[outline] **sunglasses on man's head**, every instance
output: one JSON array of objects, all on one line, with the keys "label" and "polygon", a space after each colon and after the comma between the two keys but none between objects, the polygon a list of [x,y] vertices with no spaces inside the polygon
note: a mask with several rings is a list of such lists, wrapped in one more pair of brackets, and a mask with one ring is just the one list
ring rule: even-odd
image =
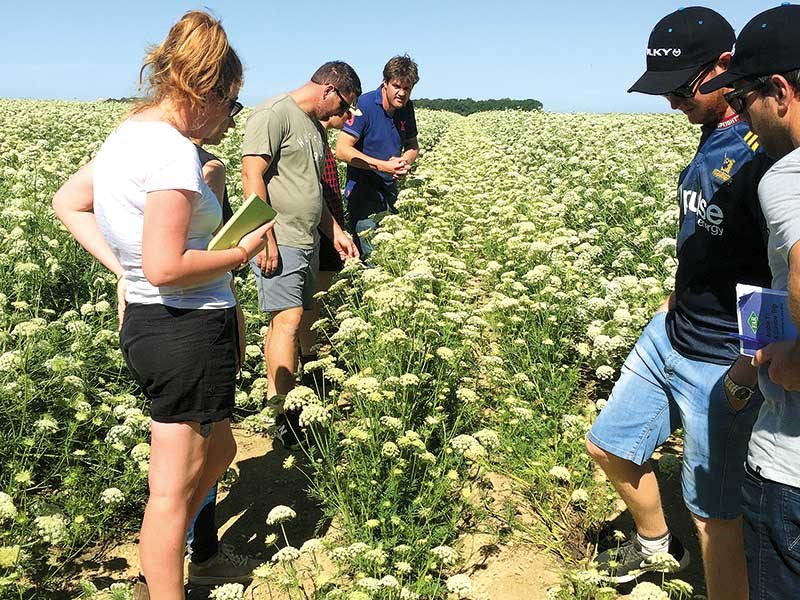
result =
[{"label": "sunglasses on man's head", "polygon": [[731,91],[724,94],[724,98],[735,113],[740,115],[744,113],[747,109],[746,95],[752,92],[766,87],[766,82],[760,79],[757,79],[738,87]]},{"label": "sunglasses on man's head", "polygon": [[691,99],[696,95],[697,89],[701,80],[714,68],[716,61],[703,67],[699,74],[690,81],[663,95],[666,96],[671,96],[683,99]]}]

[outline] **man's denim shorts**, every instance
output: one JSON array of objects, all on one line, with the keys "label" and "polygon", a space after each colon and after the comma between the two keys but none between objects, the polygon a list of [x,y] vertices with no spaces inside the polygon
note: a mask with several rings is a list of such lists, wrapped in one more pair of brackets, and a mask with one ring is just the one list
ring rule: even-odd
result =
[{"label": "man's denim shorts", "polygon": [[606,452],[641,465],[649,459],[655,450],[679,427],[683,428],[682,490],[685,503],[692,513],[703,518],[734,519],[742,514],[741,487],[749,438],[763,398],[756,392],[745,408],[737,412],[729,405],[722,380],[728,366],[689,359],[674,350],[667,335],[665,323],[666,313],[657,313],[647,326],[626,360],[606,406],[602,410],[588,434],[588,439]]},{"label": "man's denim shorts", "polygon": [[312,249],[302,249],[282,245],[278,245],[279,257],[276,271],[270,276],[263,274],[256,264],[254,258],[250,263],[257,282],[259,306],[262,311],[273,312],[299,307],[308,310],[313,306],[316,289],[316,278],[315,274],[318,270],[318,252],[319,244]]}]

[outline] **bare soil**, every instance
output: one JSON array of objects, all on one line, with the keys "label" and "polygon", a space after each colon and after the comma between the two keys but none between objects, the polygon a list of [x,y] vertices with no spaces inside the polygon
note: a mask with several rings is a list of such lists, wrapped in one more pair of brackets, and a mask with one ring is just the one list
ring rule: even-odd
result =
[{"label": "bare soil", "polygon": [[[303,491],[309,483],[298,469],[284,470],[281,465],[289,453],[270,438],[236,429],[234,433],[238,443],[238,454],[233,466],[239,475],[229,490],[220,493],[217,508],[217,520],[220,526],[221,542],[232,545],[237,552],[267,561],[274,551],[263,544],[267,529],[265,524],[267,513],[277,504],[292,506],[298,517],[286,524],[288,538],[297,548],[308,538],[334,534],[329,530],[317,531],[322,514],[315,502]],[[512,535],[501,543],[491,531],[476,531],[463,535],[459,542],[466,559],[466,571],[472,579],[475,600],[544,600],[548,589],[557,584],[562,566],[555,558]],[[94,582],[100,590],[114,583],[132,581],[138,573],[137,538],[132,538],[111,548],[95,548],[79,561],[80,578]],[[498,476],[492,476],[493,489],[490,502],[499,505],[512,493],[510,483]],[[254,600],[285,600],[277,595],[270,596],[265,587],[251,586],[245,596]],[[200,600],[208,599],[211,587],[187,587],[187,599]]]}]

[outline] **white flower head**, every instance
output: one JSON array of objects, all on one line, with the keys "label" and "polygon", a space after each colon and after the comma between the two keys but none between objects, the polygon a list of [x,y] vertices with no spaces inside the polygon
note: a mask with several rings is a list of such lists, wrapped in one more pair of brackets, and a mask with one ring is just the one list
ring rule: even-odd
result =
[{"label": "white flower head", "polygon": [[357,581],[357,585],[362,588],[368,590],[372,591],[376,591],[381,588],[381,581],[375,578],[371,577],[363,577]]},{"label": "white flower head", "polygon": [[287,410],[301,410],[306,406],[312,404],[319,404],[319,399],[316,394],[311,388],[304,386],[297,386],[286,394],[286,397],[284,403],[284,408]]},{"label": "white flower head", "polygon": [[46,415],[41,418],[37,420],[33,424],[35,429],[41,432],[47,433],[54,432],[58,430],[58,425],[56,421],[48,415]]},{"label": "white flower head", "polygon": [[299,416],[299,420],[301,427],[307,427],[314,424],[326,425],[331,419],[331,415],[329,410],[324,406],[317,404],[309,404],[303,408]]},{"label": "white flower head", "polygon": [[490,450],[500,446],[500,441],[498,435],[495,431],[488,429],[483,429],[473,434],[473,437],[485,448]]},{"label": "white flower head", "polygon": [[210,592],[209,597],[214,600],[243,600],[244,596],[244,586],[240,583],[227,583],[216,587]]},{"label": "white flower head", "polygon": [[657,585],[649,582],[641,582],[632,591],[629,597],[630,600],[669,600],[669,595]]},{"label": "white flower head", "polygon": [[66,539],[67,533],[66,521],[63,515],[59,514],[52,514],[54,515],[41,516],[34,518],[34,524],[40,539],[44,542],[54,546],[58,545]]},{"label": "white flower head", "polygon": [[11,496],[4,492],[0,492],[0,522],[15,519],[17,515],[17,510],[14,504]]},{"label": "white flower head", "polygon": [[572,476],[570,471],[565,467],[557,465],[549,470],[548,474],[554,479],[558,481],[565,482],[571,481]]},{"label": "white flower head", "polygon": [[25,558],[25,554],[19,545],[14,545],[12,546],[0,546],[0,569],[8,570],[12,569]]},{"label": "white flower head", "polygon": [[285,563],[288,562],[294,562],[300,558],[300,551],[292,546],[287,546],[276,552],[271,559],[275,562]]},{"label": "white flower head", "polygon": [[596,370],[596,375],[598,379],[603,380],[610,380],[613,378],[615,371],[611,366],[605,365],[600,365]]},{"label": "white flower head", "polygon": [[439,347],[436,351],[436,355],[442,360],[446,362],[452,362],[455,358],[455,353],[450,348],[446,347]]},{"label": "white flower head", "polygon": [[288,506],[282,505],[277,505],[269,511],[266,521],[266,525],[275,525],[296,518],[296,512]]},{"label": "white flower head", "polygon": [[458,552],[450,546],[438,546],[430,550],[431,554],[436,557],[439,563],[445,565],[453,565],[459,560]]},{"label": "white flower head", "polygon": [[380,585],[384,588],[395,589],[400,587],[399,581],[395,577],[391,575],[386,575],[380,579]]},{"label": "white flower head", "polygon": [[390,459],[394,459],[400,456],[400,450],[398,446],[393,442],[389,441],[384,443],[382,447],[381,452],[382,456]]},{"label": "white flower head", "polygon": [[587,505],[589,501],[589,494],[583,489],[577,489],[572,492],[570,499],[570,502],[574,505],[580,507]]},{"label": "white flower head", "polygon": [[101,501],[108,505],[116,505],[125,501],[125,497],[122,491],[118,488],[114,487],[111,487],[104,490],[101,494]]},{"label": "white flower head", "polygon": [[321,539],[317,538],[311,538],[303,543],[300,548],[300,553],[314,553],[319,552],[323,550],[323,543]]},{"label": "white flower head", "polygon": [[649,565],[656,565],[659,570],[663,570],[667,572],[674,572],[680,569],[680,564],[669,552],[660,552],[649,556],[644,561]]},{"label": "white flower head", "polygon": [[133,459],[138,462],[145,461],[149,460],[150,454],[150,444],[143,442],[137,444],[131,449],[130,454]]},{"label": "white flower head", "polygon": [[449,592],[455,594],[460,599],[469,598],[472,590],[471,582],[468,576],[464,574],[457,574],[450,577],[446,580],[446,587]]}]

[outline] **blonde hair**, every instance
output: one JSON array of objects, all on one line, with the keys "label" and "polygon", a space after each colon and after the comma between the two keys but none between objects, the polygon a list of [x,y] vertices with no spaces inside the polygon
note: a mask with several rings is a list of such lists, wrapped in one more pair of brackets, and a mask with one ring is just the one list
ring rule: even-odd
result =
[{"label": "blonde hair", "polygon": [[159,45],[150,48],[140,72],[139,81],[140,89],[147,70],[146,84],[149,91],[148,97],[136,110],[140,110],[159,103],[166,98],[187,102],[193,108],[201,104],[213,92],[224,98],[232,98],[241,86],[243,79],[243,71],[241,61],[229,42],[220,21],[201,11],[189,11],[172,27],[165,40]]}]

